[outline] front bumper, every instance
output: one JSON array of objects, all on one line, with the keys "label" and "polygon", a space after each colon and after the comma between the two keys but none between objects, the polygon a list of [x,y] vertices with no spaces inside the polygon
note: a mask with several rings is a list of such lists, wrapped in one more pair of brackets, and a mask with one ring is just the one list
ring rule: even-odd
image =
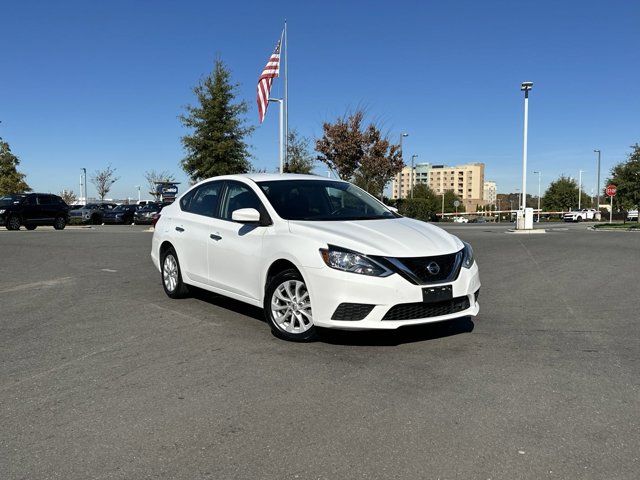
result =
[{"label": "front bumper", "polygon": [[[481,287],[477,265],[475,261],[471,269],[461,268],[457,280],[428,286],[451,285],[454,298],[467,296],[470,308],[450,314],[423,318],[414,318],[406,320],[383,320],[387,312],[394,306],[399,304],[423,302],[422,289],[428,285],[415,285],[397,274],[382,278],[348,273],[328,268],[310,268],[305,270],[305,277],[311,296],[314,324],[320,327],[350,330],[381,329],[396,329],[403,326],[424,324],[443,321],[468,316],[476,316],[480,310],[475,294]],[[362,320],[332,320],[332,316],[341,303],[354,303],[375,305],[369,314]]]}]

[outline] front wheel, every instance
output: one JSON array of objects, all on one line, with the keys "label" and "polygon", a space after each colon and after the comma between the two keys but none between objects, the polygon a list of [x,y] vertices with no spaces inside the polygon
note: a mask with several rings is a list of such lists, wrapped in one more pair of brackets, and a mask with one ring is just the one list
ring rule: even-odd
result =
[{"label": "front wheel", "polygon": [[54,229],[58,230],[62,230],[64,229],[66,225],[66,221],[64,217],[60,216],[56,218],[53,225]]},{"label": "front wheel", "polygon": [[6,226],[7,230],[19,230],[20,228],[21,223],[19,217],[15,215],[12,215],[8,220]]},{"label": "front wheel", "polygon": [[317,333],[313,321],[310,298],[310,294],[302,277],[296,269],[288,269],[274,276],[268,283],[265,294],[264,305],[265,316],[275,336],[290,341],[309,341],[315,339]]},{"label": "front wheel", "polygon": [[169,248],[163,255],[161,259],[161,271],[163,287],[166,293],[169,297],[174,299],[186,297],[189,293],[187,285],[183,283],[180,267],[176,253],[173,248]]}]

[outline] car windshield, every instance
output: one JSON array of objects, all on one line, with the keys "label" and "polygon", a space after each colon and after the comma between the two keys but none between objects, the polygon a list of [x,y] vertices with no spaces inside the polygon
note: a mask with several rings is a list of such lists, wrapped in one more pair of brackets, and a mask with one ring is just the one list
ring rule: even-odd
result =
[{"label": "car windshield", "polygon": [[25,197],[25,195],[6,195],[1,197],[0,198],[0,206],[5,206],[19,204]]},{"label": "car windshield", "polygon": [[282,180],[280,181],[265,181],[257,183],[279,216],[288,220],[331,221],[362,220],[385,219],[393,218],[397,216],[368,194],[359,188],[349,183],[338,181],[314,180]]},{"label": "car windshield", "polygon": [[132,209],[132,206],[130,205],[119,205],[112,209],[112,211],[122,212],[120,211],[127,211]]},{"label": "car windshield", "polygon": [[157,211],[160,207],[158,205],[152,204],[148,204],[138,209],[138,211],[143,212]]}]

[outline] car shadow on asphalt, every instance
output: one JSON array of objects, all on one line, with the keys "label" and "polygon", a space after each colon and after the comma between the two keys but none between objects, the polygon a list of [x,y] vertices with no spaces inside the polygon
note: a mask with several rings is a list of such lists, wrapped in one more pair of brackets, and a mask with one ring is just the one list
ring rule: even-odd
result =
[{"label": "car shadow on asphalt", "polygon": [[321,329],[318,336],[321,342],[337,345],[356,346],[395,346],[403,344],[428,341],[471,332],[474,328],[474,324],[470,316],[456,319],[429,324],[402,327],[395,330],[381,330],[347,331],[328,329]]},{"label": "car shadow on asphalt", "polygon": [[[371,330],[349,331],[319,328],[317,341],[323,343],[350,346],[395,346],[403,344],[427,341],[472,332],[474,328],[474,324],[470,316],[462,318],[422,325],[401,327],[396,330]],[[191,297],[216,306],[257,320],[261,322],[266,323],[262,309],[221,295],[197,288],[192,288]]]}]

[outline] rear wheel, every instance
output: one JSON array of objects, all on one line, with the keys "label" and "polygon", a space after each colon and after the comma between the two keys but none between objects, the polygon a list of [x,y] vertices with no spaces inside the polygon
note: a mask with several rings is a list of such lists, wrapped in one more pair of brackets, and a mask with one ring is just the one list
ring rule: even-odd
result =
[{"label": "rear wheel", "polygon": [[182,280],[181,271],[176,252],[173,248],[169,248],[164,253],[161,259],[161,272],[163,287],[168,296],[175,299],[187,296],[189,292],[188,287]]},{"label": "rear wheel", "polygon": [[19,217],[15,216],[17,215],[12,215],[8,220],[6,226],[7,230],[19,230],[20,228],[21,223]]},{"label": "rear wheel", "polygon": [[294,269],[288,269],[274,276],[269,282],[266,289],[264,304],[265,316],[275,336],[290,341],[309,341],[315,339],[317,332],[313,322],[309,292],[300,273]]},{"label": "rear wheel", "polygon": [[578,222],[578,223],[582,221],[582,217],[580,216],[578,216],[576,221]]},{"label": "rear wheel", "polygon": [[66,221],[64,217],[60,216],[58,217],[55,218],[53,226],[55,230],[62,230],[64,229],[66,225]]},{"label": "rear wheel", "polygon": [[29,224],[27,225],[25,225],[25,227],[26,229],[32,231],[30,230],[35,230],[37,227],[37,225]]}]

